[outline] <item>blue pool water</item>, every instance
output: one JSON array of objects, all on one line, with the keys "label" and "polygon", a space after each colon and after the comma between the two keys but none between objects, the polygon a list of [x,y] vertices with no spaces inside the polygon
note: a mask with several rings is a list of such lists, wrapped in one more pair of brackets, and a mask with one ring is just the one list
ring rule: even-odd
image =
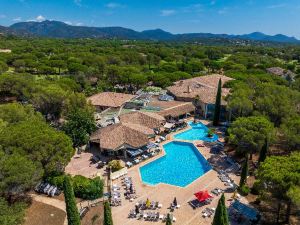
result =
[{"label": "blue pool water", "polygon": [[181,140],[186,140],[190,141],[201,140],[209,142],[217,141],[218,137],[215,133],[214,136],[212,138],[208,137],[207,136],[208,129],[204,124],[200,123],[194,124],[196,123],[190,122],[189,121],[189,125],[191,126],[191,129],[185,131],[177,134],[173,137],[176,139]]},{"label": "blue pool water", "polygon": [[181,142],[174,141],[166,144],[163,147],[165,151],[166,155],[156,160],[151,162],[140,168],[141,177],[144,183],[151,185],[155,185],[160,183],[164,183],[177,186],[184,187],[192,182],[204,174],[211,169],[211,166],[193,144]]}]

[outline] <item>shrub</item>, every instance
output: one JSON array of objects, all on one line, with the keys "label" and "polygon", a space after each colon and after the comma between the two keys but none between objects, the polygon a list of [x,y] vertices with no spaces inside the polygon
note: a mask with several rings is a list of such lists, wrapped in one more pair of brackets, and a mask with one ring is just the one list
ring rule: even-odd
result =
[{"label": "shrub", "polygon": [[255,195],[258,195],[260,191],[261,187],[260,185],[260,181],[258,180],[256,180],[253,185],[251,189],[251,193]]},{"label": "shrub", "polygon": [[108,165],[111,167],[113,173],[114,172],[115,172],[123,168],[120,162],[120,160],[114,160],[110,161]]},{"label": "shrub", "polygon": [[107,225],[113,225],[113,223],[111,209],[109,202],[106,201],[104,204],[104,223],[102,224]]},{"label": "shrub", "polygon": [[59,175],[57,176],[48,176],[46,180],[51,184],[57,186],[59,189],[63,189],[64,179],[65,175]]},{"label": "shrub", "polygon": [[99,198],[103,196],[103,188],[104,184],[102,180],[98,177],[91,179],[78,175],[73,177],[73,184],[75,196],[80,198],[85,199],[91,200]]},{"label": "shrub", "polygon": [[239,187],[240,194],[244,196],[248,195],[250,191],[250,188],[246,185],[242,185],[244,186]]},{"label": "shrub", "polygon": [[76,207],[76,202],[72,185],[71,180],[69,176],[65,176],[64,181],[64,192],[66,207],[67,217],[68,221],[68,225],[80,225],[80,218],[77,206]]}]

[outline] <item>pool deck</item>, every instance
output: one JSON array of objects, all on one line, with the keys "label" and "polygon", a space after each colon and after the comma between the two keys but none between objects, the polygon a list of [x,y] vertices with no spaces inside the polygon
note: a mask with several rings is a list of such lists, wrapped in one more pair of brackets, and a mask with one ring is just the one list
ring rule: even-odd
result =
[{"label": "pool deck", "polygon": [[[148,160],[133,167],[128,170],[128,176],[132,177],[132,180],[135,187],[138,198],[131,202],[124,198],[124,190],[121,189],[122,202],[122,206],[112,207],[113,220],[115,225],[139,225],[155,223],[162,224],[162,221],[154,222],[129,218],[128,217],[130,210],[134,209],[137,202],[141,200],[145,201],[147,198],[151,201],[158,201],[164,206],[158,210],[152,210],[154,213],[158,211],[162,214],[166,214],[170,212],[169,207],[175,196],[178,202],[181,206],[180,209],[176,209],[172,212],[176,220],[175,224],[186,225],[190,225],[211,224],[213,218],[202,218],[202,211],[207,207],[212,208],[212,207],[216,208],[220,196],[214,196],[213,201],[208,205],[194,209],[187,203],[195,198],[193,193],[206,189],[210,191],[216,188],[226,189],[227,187],[220,180],[217,176],[217,172],[213,169],[209,171],[184,188],[161,183],[155,186],[150,186],[143,183],[140,175],[139,168],[152,161],[165,155],[164,150],[159,155]],[[214,158],[216,157],[211,154],[208,147],[196,147],[207,160]],[[185,131],[182,130],[175,133],[173,133],[167,136],[167,140],[160,144],[161,146],[173,140],[173,136],[178,133]],[[233,194],[231,193],[225,193],[226,200],[226,204],[230,204],[229,200]],[[229,174],[232,179],[238,184],[239,178],[233,174]],[[121,186],[121,179],[112,182]],[[203,141],[185,141],[187,142],[197,144]],[[208,121],[200,121],[206,125]],[[189,125],[186,129],[190,129]]]}]

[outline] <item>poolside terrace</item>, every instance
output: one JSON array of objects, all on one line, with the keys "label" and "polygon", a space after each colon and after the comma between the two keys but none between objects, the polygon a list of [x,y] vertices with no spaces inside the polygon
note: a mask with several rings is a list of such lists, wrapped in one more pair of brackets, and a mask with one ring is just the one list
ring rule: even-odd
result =
[{"label": "poolside terrace", "polygon": [[[183,188],[161,183],[155,186],[150,186],[143,183],[141,179],[139,168],[150,162],[162,157],[165,154],[164,149],[160,154],[131,168],[128,169],[128,176],[131,177],[138,197],[132,201],[126,200],[123,194],[124,190],[120,188],[122,205],[114,207],[112,208],[114,223],[118,225],[135,224],[145,224],[154,223],[141,219],[139,220],[135,218],[127,218],[130,211],[135,209],[135,204],[140,201],[146,201],[147,197],[151,201],[158,201],[162,206],[161,208],[153,211],[154,212],[158,212],[165,215],[170,212],[170,205],[176,196],[178,203],[182,206],[178,209],[175,209],[172,213],[176,219],[176,223],[182,225],[191,225],[210,224],[212,220],[213,216],[211,218],[207,217],[204,218],[202,212],[206,207],[212,208],[216,208],[219,196],[215,196],[210,204],[199,208],[193,209],[188,202],[195,199],[194,193],[207,189],[209,192],[216,188],[224,190],[228,188],[218,177],[218,173],[214,170],[211,170],[206,173],[187,186]],[[211,154],[209,146],[196,147],[205,158],[219,169],[225,169],[231,166],[225,159],[225,157],[221,155]],[[166,141],[160,144],[160,147],[165,144],[173,140],[173,136],[177,133],[168,134]],[[114,185],[122,187],[122,180],[120,178],[112,182]],[[229,173],[231,179],[237,183],[239,179],[234,173]],[[228,201],[233,196],[233,192],[225,192],[225,196]],[[203,142],[201,141],[193,141],[195,145]],[[230,200],[225,203],[229,206]],[[161,220],[156,223],[162,223]],[[207,123],[205,120],[201,122]]]}]

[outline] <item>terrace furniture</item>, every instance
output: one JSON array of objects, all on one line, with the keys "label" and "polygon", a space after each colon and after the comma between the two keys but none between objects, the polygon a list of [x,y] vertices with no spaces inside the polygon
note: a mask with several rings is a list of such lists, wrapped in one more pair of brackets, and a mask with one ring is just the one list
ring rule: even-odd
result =
[{"label": "terrace furniture", "polygon": [[142,155],[142,158],[146,160],[147,158],[148,160],[148,156],[146,155]]},{"label": "terrace furniture", "polygon": [[140,160],[138,159],[134,159],[135,164],[136,164],[140,163]]},{"label": "terrace furniture", "polygon": [[130,162],[126,162],[126,166],[129,168],[133,166],[134,165]]}]

